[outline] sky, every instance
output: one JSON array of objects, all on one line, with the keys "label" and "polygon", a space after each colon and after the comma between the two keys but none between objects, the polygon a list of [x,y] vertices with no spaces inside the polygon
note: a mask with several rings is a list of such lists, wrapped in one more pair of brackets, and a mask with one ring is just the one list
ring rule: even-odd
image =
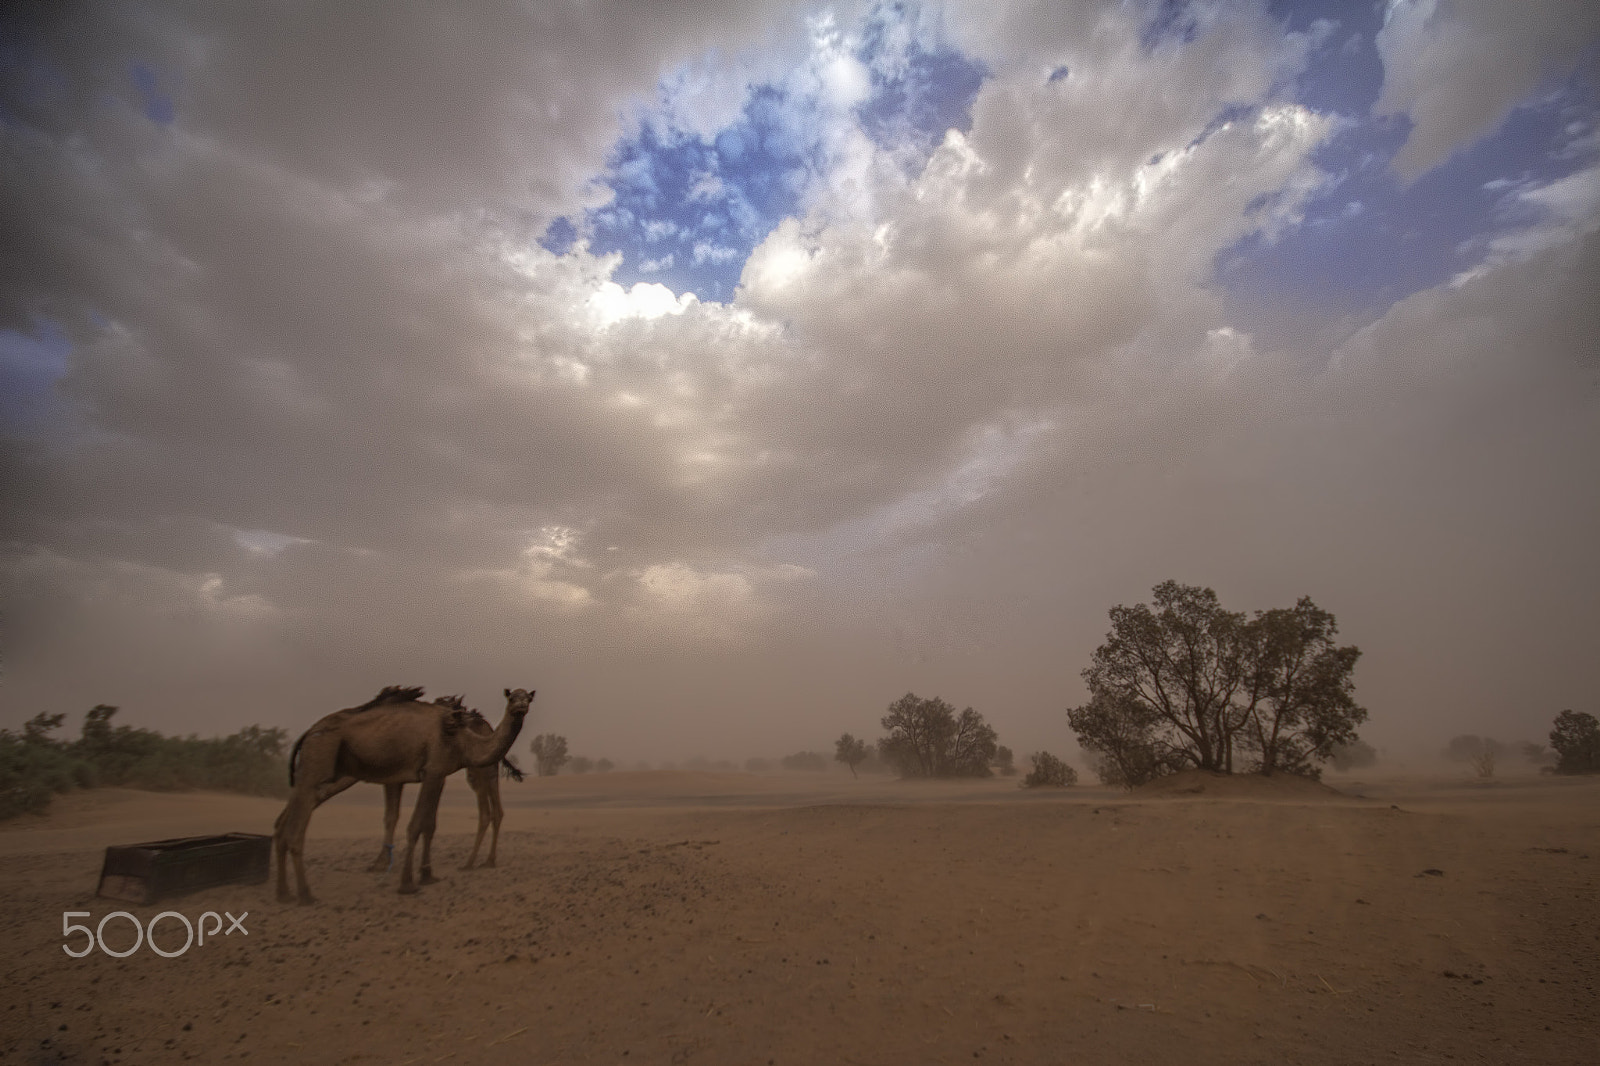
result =
[{"label": "sky", "polygon": [[498,715],[503,687],[539,690],[526,732],[562,732],[576,753],[655,762],[828,750],[841,731],[876,739],[886,705],[908,691],[979,709],[1015,751],[1075,752],[1065,717],[1113,605],[1143,602],[1163,579],[1213,587],[1230,610],[1266,610],[1310,595],[1364,651],[1354,679],[1380,751],[1435,751],[1459,732],[1541,740],[1560,709],[1600,710],[1600,7],[1587,0],[1009,3],[497,2],[387,4],[381,17],[330,4],[119,3],[7,5],[0,23],[0,726],[112,702],[129,723],[209,736],[257,723],[299,730],[389,684],[420,684]]}]

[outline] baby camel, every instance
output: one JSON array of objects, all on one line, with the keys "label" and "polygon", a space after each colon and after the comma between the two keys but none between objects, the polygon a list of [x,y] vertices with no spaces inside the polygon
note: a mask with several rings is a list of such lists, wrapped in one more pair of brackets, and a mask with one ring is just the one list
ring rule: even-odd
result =
[{"label": "baby camel", "polygon": [[420,884],[432,883],[431,842],[436,827],[438,802],[447,776],[465,767],[496,768],[516,739],[535,694],[524,689],[505,689],[506,710],[499,724],[486,734],[467,728],[459,712],[439,704],[421,702],[422,688],[389,687],[364,705],[326,715],[297,741],[291,754],[290,773],[293,792],[275,827],[275,850],[278,863],[277,895],[281,902],[290,902],[286,859],[293,857],[300,903],[314,903],[304,872],[303,848],[306,829],[316,805],[359,780],[389,785],[420,781],[422,787],[410,821],[399,892],[416,893],[418,882],[412,875],[417,839],[423,839]]}]

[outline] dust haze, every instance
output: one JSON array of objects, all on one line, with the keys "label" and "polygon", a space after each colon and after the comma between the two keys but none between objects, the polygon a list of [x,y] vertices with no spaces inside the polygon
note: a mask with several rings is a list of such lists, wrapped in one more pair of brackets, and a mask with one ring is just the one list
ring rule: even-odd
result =
[{"label": "dust haze", "polygon": [[[1431,752],[1455,733],[1537,738],[1558,709],[1593,705],[1599,590],[1596,169],[1516,188],[1463,251],[1464,270],[1301,331],[1275,328],[1273,293],[1219,286],[1219,256],[1300,225],[1310,191],[1342,179],[1319,156],[1346,121],[1285,99],[1334,30],[1284,32],[1280,14],[1246,2],[1212,11],[1187,48],[1142,47],[1139,6],[921,12],[908,31],[986,71],[961,128],[909,157],[863,137],[832,78],[872,9],[710,4],[500,6],[393,14],[380,29],[310,5],[282,17],[178,3],[105,8],[23,4],[7,16],[3,277],[5,670],[0,723],[112,702],[137,725],[215,736],[254,722],[295,729],[386,684],[420,684],[483,704],[506,685],[540,689],[533,730],[558,729],[579,748],[621,759],[741,758],[819,746],[843,730],[869,734],[887,702],[909,690],[977,707],[1017,751],[1070,746],[1062,710],[1084,698],[1079,676],[1114,604],[1138,602],[1164,578],[1214,587],[1232,610],[1272,609],[1311,594],[1364,652],[1356,683],[1381,750]],[[810,73],[820,168],[787,218],[753,243],[736,292],[724,302],[609,281],[623,254],[541,246],[551,222],[605,205],[609,154],[659,103],[684,130],[716,131],[747,93],[791,68]],[[1554,2],[1512,23],[1476,9],[1388,20],[1374,46],[1385,68],[1373,115],[1407,115],[1413,130],[1395,170],[1408,183],[1496,128],[1550,72],[1569,71],[1594,13]],[[1492,79],[1455,62],[1487,39],[1506,66]],[[1589,117],[1572,118],[1578,160]]]}]

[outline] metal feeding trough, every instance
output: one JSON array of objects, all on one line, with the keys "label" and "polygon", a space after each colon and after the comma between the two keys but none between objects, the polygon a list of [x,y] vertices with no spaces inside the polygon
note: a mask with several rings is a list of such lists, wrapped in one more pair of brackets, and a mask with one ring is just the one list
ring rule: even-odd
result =
[{"label": "metal feeding trough", "polygon": [[97,896],[139,904],[151,904],[160,899],[220,885],[238,883],[260,884],[268,879],[272,839],[269,834],[231,833],[217,835],[179,838],[106,848]]}]

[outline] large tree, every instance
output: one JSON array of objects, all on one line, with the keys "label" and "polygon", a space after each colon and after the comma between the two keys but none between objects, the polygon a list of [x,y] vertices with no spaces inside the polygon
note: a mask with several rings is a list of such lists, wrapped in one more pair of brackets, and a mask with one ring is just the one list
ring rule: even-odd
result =
[{"label": "large tree", "polygon": [[1304,597],[1292,608],[1256,612],[1253,618],[1223,609],[1213,590],[1167,581],[1153,588],[1153,603],[1111,609],[1112,628],[1083,674],[1091,693],[1090,702],[1067,713],[1082,747],[1096,755],[1102,780],[1131,787],[1158,775],[1187,767],[1231,773],[1242,759],[1260,773],[1283,771],[1311,774],[1340,747],[1352,743],[1368,712],[1354,702],[1352,672],[1361,652],[1355,646],[1337,646],[1335,617]]},{"label": "large tree", "polygon": [[1119,703],[1132,702],[1152,710],[1159,720],[1154,733],[1159,756],[1207,770],[1232,772],[1235,737],[1248,725],[1250,714],[1234,702],[1248,680],[1246,620],[1243,615],[1223,610],[1214,591],[1168,580],[1153,588],[1153,605],[1115,606],[1110,611],[1112,628],[1083,673],[1092,695],[1103,695]]},{"label": "large tree", "polygon": [[908,693],[890,705],[880,724],[890,733],[878,743],[879,756],[905,777],[987,777],[997,749],[997,733],[970,706],[957,715],[951,705],[939,698],[924,699]]}]

